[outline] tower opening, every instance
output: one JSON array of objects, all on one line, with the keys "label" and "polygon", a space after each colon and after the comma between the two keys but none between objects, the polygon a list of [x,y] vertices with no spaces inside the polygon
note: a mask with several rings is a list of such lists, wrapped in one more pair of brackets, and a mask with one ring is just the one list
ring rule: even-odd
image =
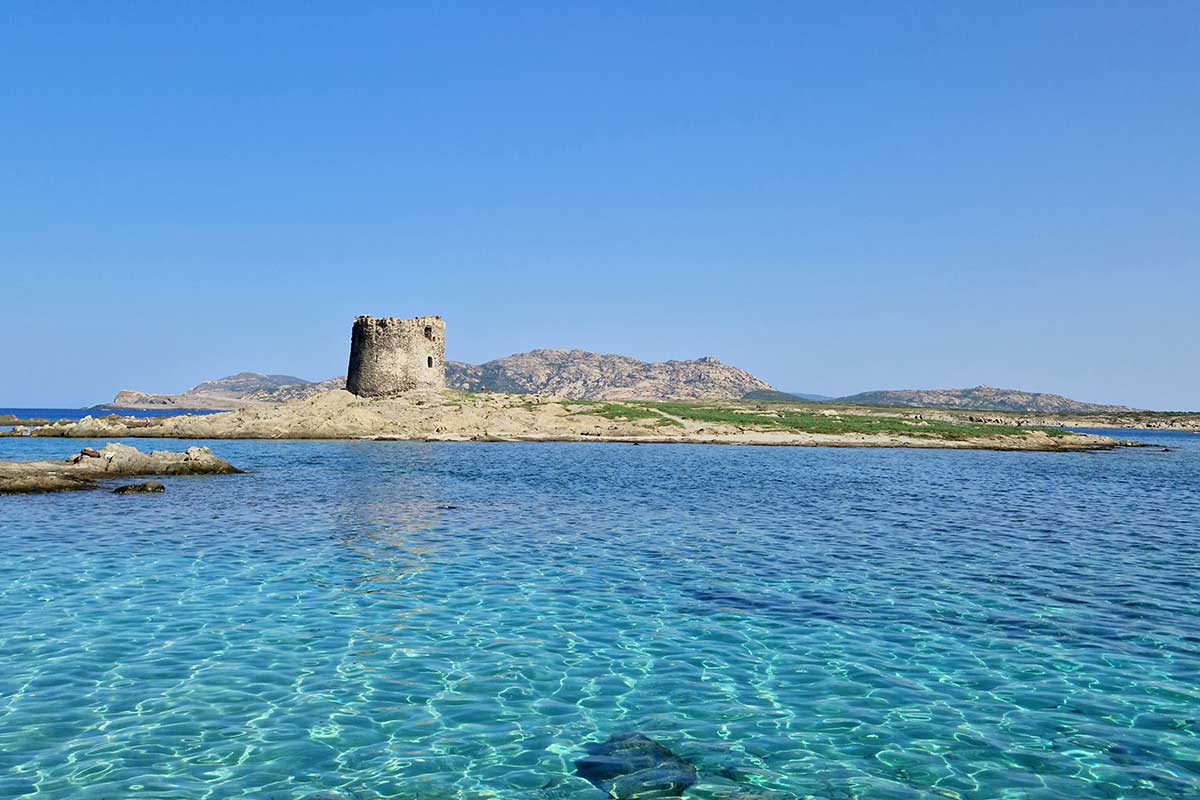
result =
[{"label": "tower opening", "polygon": [[427,360],[427,367],[432,368],[434,364],[433,357],[428,355]]},{"label": "tower opening", "polygon": [[427,340],[433,340],[432,330],[432,326],[424,326],[424,335]]}]

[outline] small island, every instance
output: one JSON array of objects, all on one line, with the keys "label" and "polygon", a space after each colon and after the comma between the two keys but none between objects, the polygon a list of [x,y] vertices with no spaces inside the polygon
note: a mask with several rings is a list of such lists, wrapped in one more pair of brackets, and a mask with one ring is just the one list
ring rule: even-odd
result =
[{"label": "small island", "polygon": [[415,391],[389,398],[363,398],[344,390],[332,390],[304,400],[208,415],[187,415],[140,419],[114,415],[55,423],[18,432],[33,436],[84,438],[279,439],[359,439],[449,441],[567,441],[866,447],[901,447],[1051,451],[1107,449],[1119,444],[1113,439],[1057,429],[931,418],[920,411],[806,407],[801,405],[736,402],[592,401],[543,396],[462,393],[452,390]]},{"label": "small island", "polygon": [[458,441],[683,443],[847,447],[903,447],[1006,450],[1071,451],[1105,449],[1119,444],[1111,439],[1008,418],[984,418],[917,408],[885,408],[770,400],[584,400],[551,395],[526,395],[461,391],[445,387],[445,323],[437,316],[410,319],[358,317],[353,326],[346,389],[333,389],[279,404],[257,404],[218,414],[136,418],[113,415],[15,428],[9,435],[79,438],[285,439],[349,439]]}]

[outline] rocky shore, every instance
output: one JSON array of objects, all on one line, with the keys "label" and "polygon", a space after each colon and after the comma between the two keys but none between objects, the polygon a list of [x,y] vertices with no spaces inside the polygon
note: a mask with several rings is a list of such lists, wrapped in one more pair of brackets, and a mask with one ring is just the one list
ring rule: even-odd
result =
[{"label": "rocky shore", "polygon": [[1029,427],[1156,430],[1200,433],[1200,414],[1189,412],[1150,412],[1146,411],[1089,413],[1074,414],[985,411],[953,411],[938,409],[912,409],[910,413],[918,413],[925,419],[993,425]]},{"label": "rocky shore", "polygon": [[[63,461],[0,462],[0,494],[18,494],[78,490],[95,488],[99,480],[138,476],[234,474],[241,471],[216,456],[206,447],[192,447],[181,453],[159,451],[144,453],[135,448],[117,443],[110,443],[100,450],[86,448]],[[157,485],[143,484],[141,489],[122,487],[125,491],[162,491]]]},{"label": "rocky shore", "polygon": [[1113,439],[1025,427],[929,421],[919,413],[886,412],[867,409],[814,409],[768,405],[582,401],[539,395],[470,394],[453,391],[413,393],[392,399],[362,399],[344,390],[332,390],[304,400],[202,416],[186,415],[139,420],[114,416],[59,422],[22,431],[23,435],[80,438],[120,437],[206,439],[369,439],[447,441],[590,441],[652,443],[659,442],[848,447],[910,447],[972,449],[1067,451],[1103,449],[1117,446]]},{"label": "rocky shore", "polygon": [[42,426],[52,424],[52,420],[41,418],[29,418],[12,415],[0,415],[0,427],[11,427],[16,426],[27,427]]}]

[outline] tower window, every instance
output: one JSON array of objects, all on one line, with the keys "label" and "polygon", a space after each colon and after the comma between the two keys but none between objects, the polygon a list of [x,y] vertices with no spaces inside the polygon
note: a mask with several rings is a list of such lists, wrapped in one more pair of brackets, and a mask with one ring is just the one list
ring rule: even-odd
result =
[{"label": "tower window", "polygon": [[433,360],[432,356],[428,356],[430,357],[427,357],[427,366],[431,368],[433,367]]},{"label": "tower window", "polygon": [[427,340],[433,340],[432,331],[432,326],[424,326],[424,335]]}]

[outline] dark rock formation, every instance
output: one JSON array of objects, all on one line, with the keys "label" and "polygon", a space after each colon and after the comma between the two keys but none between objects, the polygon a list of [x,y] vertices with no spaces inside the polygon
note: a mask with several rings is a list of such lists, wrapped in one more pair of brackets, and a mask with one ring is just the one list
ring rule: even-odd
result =
[{"label": "dark rock formation", "polygon": [[143,483],[126,485],[117,488],[113,490],[113,494],[157,493],[165,492],[165,486],[159,482],[153,481],[148,481]]},{"label": "dark rock formation", "polygon": [[585,745],[588,755],[575,762],[577,774],[618,800],[643,800],[678,796],[698,781],[698,773],[693,765],[675,755],[672,751],[641,733],[631,732],[611,736],[605,742]]}]

